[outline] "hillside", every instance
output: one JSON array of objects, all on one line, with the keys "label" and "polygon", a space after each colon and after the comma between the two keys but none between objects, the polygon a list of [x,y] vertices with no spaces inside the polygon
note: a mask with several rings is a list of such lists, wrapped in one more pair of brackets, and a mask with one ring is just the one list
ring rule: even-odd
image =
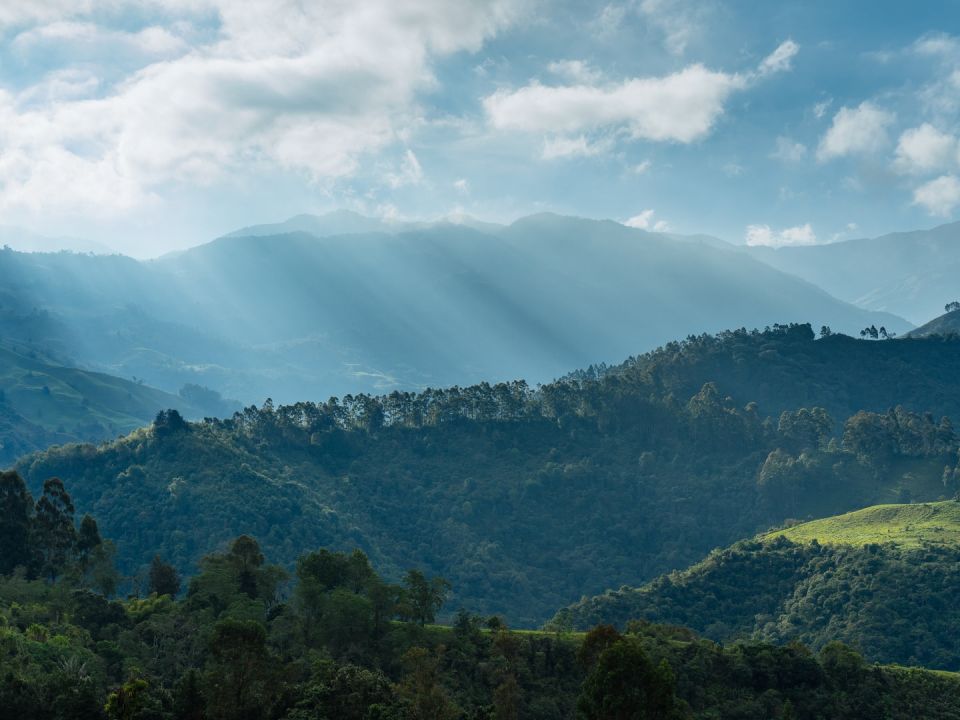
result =
[{"label": "hillside", "polygon": [[947,336],[960,334],[960,310],[953,310],[937,317],[915,329],[907,334],[911,337],[925,337],[933,335]]},{"label": "hillside", "polygon": [[301,551],[293,574],[271,563],[254,537],[240,536],[203,558],[185,589],[175,571],[157,555],[128,598],[116,598],[118,578],[111,562],[111,542],[100,536],[95,519],[85,515],[78,530],[65,486],[49,480],[35,506],[18,476],[5,472],[0,479],[7,504],[0,522],[0,677],[0,704],[6,716],[27,720],[47,720],[53,707],[57,717],[108,720],[125,717],[171,720],[196,717],[303,720],[334,717],[338,720],[496,718],[568,719],[591,711],[591,717],[610,718],[606,708],[615,704],[621,717],[657,717],[681,720],[795,718],[956,720],[960,699],[960,677],[951,673],[866,663],[854,650],[834,641],[815,654],[798,643],[783,648],[752,640],[721,647],[682,627],[632,623],[623,635],[608,626],[587,633],[511,631],[499,617],[484,618],[461,610],[449,626],[433,624],[450,584],[411,568],[397,584],[377,574],[362,552]]},{"label": "hillside", "polygon": [[556,617],[581,628],[603,621],[622,625],[632,618],[687,625],[723,643],[747,636],[778,643],[798,641],[816,649],[840,639],[873,660],[954,670],[960,670],[960,614],[953,599],[960,591],[960,502],[884,505],[794,526],[711,553],[706,559],[684,571],[667,575],[637,589],[626,588],[582,600]]},{"label": "hillside", "polygon": [[714,381],[739,403],[757,402],[763,412],[777,416],[781,410],[817,406],[826,408],[834,418],[840,420],[863,410],[882,412],[899,405],[916,412],[960,418],[960,387],[955,379],[960,377],[960,337],[902,338],[884,341],[861,340],[836,333],[814,341],[810,327],[797,327],[790,333],[736,331],[703,336],[671,343],[601,372],[618,375],[626,381],[647,383],[658,391],[686,397],[696,393],[705,382]]},{"label": "hillside", "polygon": [[[957,474],[943,475],[956,464],[958,441],[950,423],[904,410],[855,414],[841,423],[819,409],[781,413],[728,397],[722,379],[685,396],[644,372],[622,371],[560,381],[534,390],[519,382],[384,396],[349,396],[322,404],[252,407],[232,419],[185,425],[173,416],[103,447],[71,446],[26,458],[18,465],[34,489],[49,476],[60,476],[74,488],[77,508],[95,513],[117,542],[123,570],[141,569],[158,549],[186,573],[203,554],[240,531],[257,536],[280,563],[291,563],[297,547],[363,548],[380,571],[393,578],[413,562],[451,579],[458,590],[454,602],[481,613],[503,612],[513,624],[533,626],[576,598],[626,584],[635,585],[698,560],[708,551],[792,518],[822,517],[907,496],[928,501],[952,496],[959,488]],[[737,358],[753,343],[753,354],[774,352],[782,366],[802,375],[805,347],[826,344],[801,326],[715,340],[738,349]],[[933,397],[940,382],[925,373],[924,352],[940,353],[941,340],[903,343],[917,354],[916,365],[903,365],[900,387],[920,386],[919,398]],[[853,341],[868,356],[891,344]],[[869,362],[848,371],[872,378]],[[707,342],[701,338],[687,346],[688,355]],[[950,395],[938,398],[940,407],[955,402]]]},{"label": "hillside", "polygon": [[960,501],[947,501],[936,503],[878,505],[838,516],[805,523],[764,536],[767,541],[781,536],[795,543],[808,543],[815,540],[821,544],[860,546],[875,544],[891,545],[900,548],[915,548],[933,545],[940,545],[950,548],[960,548]]},{"label": "hillside", "polygon": [[150,422],[161,409],[177,406],[188,418],[218,414],[216,410],[230,412],[229,404],[213,402],[201,393],[174,395],[144,385],[108,375],[55,364],[34,350],[0,343],[0,467],[7,467],[23,454],[44,449],[53,444],[82,441],[93,442],[116,438]]},{"label": "hillside", "polygon": [[735,326],[762,327],[778,322],[809,321],[853,333],[872,323],[900,333],[911,327],[896,316],[866,312],[838,300],[812,285],[731,251],[606,222],[548,215],[526,217],[506,227],[480,223],[412,225],[384,228],[383,222],[344,213],[324,217],[302,216],[275,227],[252,229],[146,263],[118,256],[0,253],[0,282],[26,309],[44,313],[52,326],[43,341],[75,365],[94,368],[174,392],[187,383],[203,385],[248,402],[324,399],[332,395],[526,379],[529,383],[546,382],[576,367],[617,360],[681,337]]},{"label": "hillside", "polygon": [[778,269],[809,281],[837,298],[866,309],[893,312],[919,325],[940,314],[945,303],[956,299],[956,278],[960,265],[960,223],[952,223],[925,230],[892,233],[875,238],[865,238],[820,245],[775,248],[761,247],[745,248],[744,252]]}]

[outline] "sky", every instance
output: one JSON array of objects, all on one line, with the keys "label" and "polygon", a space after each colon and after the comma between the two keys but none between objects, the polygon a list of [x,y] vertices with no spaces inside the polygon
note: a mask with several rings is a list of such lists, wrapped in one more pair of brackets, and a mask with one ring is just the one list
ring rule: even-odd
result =
[{"label": "sky", "polygon": [[137,257],[150,257],[207,241],[242,226],[342,208],[391,219],[477,218],[501,222],[542,211],[609,219],[652,230],[715,235],[730,242],[769,245],[824,243],[938,225],[960,218],[960,38],[960,6],[952,0],[922,2],[650,0],[604,2],[513,0],[0,0],[0,222],[51,236],[84,237]]}]

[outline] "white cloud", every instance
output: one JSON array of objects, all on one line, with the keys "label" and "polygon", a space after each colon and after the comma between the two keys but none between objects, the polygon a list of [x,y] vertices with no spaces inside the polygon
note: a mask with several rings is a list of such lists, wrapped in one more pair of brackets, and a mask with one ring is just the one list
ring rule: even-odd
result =
[{"label": "white cloud", "polygon": [[611,146],[611,142],[607,139],[591,142],[583,135],[575,137],[567,137],[545,138],[541,156],[544,160],[579,157],[591,157],[599,155],[609,150]]},{"label": "white cloud", "polygon": [[484,104],[490,122],[495,128],[537,132],[572,133],[607,127],[622,127],[633,139],[640,139],[689,143],[706,135],[723,110],[724,102],[733,91],[745,87],[746,81],[741,76],[711,71],[700,65],[693,65],[679,72],[659,78],[639,78],[608,86],[589,86],[583,85],[554,87],[532,84],[515,91],[501,90],[486,98]]},{"label": "white cloud", "polygon": [[695,10],[696,5],[691,5],[681,0],[641,0],[637,8],[641,16],[662,33],[664,37],[664,46],[670,53],[678,56],[683,54],[691,40],[699,33],[701,26]]},{"label": "white cloud", "polygon": [[[369,0],[365,2],[300,3],[281,0],[104,0],[118,13],[153,5],[165,19],[165,26],[129,34],[153,52],[177,57],[148,58],[119,82],[91,93],[84,81],[31,87],[17,94],[0,94],[0,210],[14,206],[108,212],[150,200],[155,188],[172,181],[214,182],[251,168],[266,167],[297,171],[320,183],[354,174],[369,155],[403,139],[419,120],[418,95],[436,84],[431,70],[436,56],[479,49],[484,41],[518,18],[526,0]],[[16,27],[23,48],[56,37],[117,37],[117,33],[91,24],[106,4],[97,0],[33,0],[27,3],[0,3],[0,27]],[[185,50],[172,28],[203,13],[218,15],[217,35]],[[415,155],[408,153],[396,180],[415,183],[423,176]]]},{"label": "white cloud", "polygon": [[546,86],[535,82],[516,90],[501,89],[483,100],[489,123],[498,129],[571,135],[605,128],[613,129],[633,139],[689,143],[705,137],[723,112],[725,103],[733,92],[747,88],[757,78],[787,66],[768,60],[781,52],[779,48],[760,64],[771,69],[762,74],[759,70],[744,75],[710,70],[697,63],[679,71],[662,77],[633,78],[617,83],[604,83]]},{"label": "white cloud", "polygon": [[772,158],[786,162],[794,163],[802,161],[807,156],[807,150],[806,146],[787,137],[783,136],[779,136],[776,141],[776,145],[775,149],[771,154]]},{"label": "white cloud", "polygon": [[749,225],[746,230],[745,241],[748,246],[765,246],[774,247],[789,246],[812,245],[817,243],[817,238],[809,222],[803,225],[791,227],[778,231],[773,230],[769,225]]},{"label": "white cloud", "polygon": [[645,174],[652,166],[652,160],[646,159],[630,167],[630,171],[634,174],[639,175]]},{"label": "white cloud", "polygon": [[813,106],[813,110],[814,116],[818,119],[822,119],[826,113],[833,101],[828,99],[817,103]]},{"label": "white cloud", "polygon": [[831,126],[822,138],[817,151],[817,158],[821,161],[852,155],[875,153],[887,144],[887,129],[895,119],[894,114],[865,101],[855,108],[843,107],[835,115]]},{"label": "white cloud", "polygon": [[932,215],[946,217],[951,215],[955,207],[960,204],[960,181],[953,175],[943,175],[920,186],[914,192],[914,204],[922,206]]},{"label": "white cloud", "polygon": [[557,76],[567,81],[578,84],[591,84],[599,81],[602,77],[600,73],[589,65],[586,61],[578,60],[563,60],[549,63],[547,67],[548,71]]},{"label": "white cloud", "polygon": [[651,225],[653,221],[653,216],[655,212],[653,209],[647,209],[633,216],[622,223],[629,227],[641,229],[648,229]]},{"label": "white cloud", "polygon": [[940,131],[927,122],[918,127],[909,129],[902,133],[897,146],[894,167],[898,172],[909,174],[922,174],[944,170],[956,166],[957,139],[951,135]]},{"label": "white cloud", "polygon": [[645,230],[650,230],[656,232],[665,232],[669,230],[669,223],[664,220],[654,220],[655,211],[652,209],[647,209],[624,221],[623,225],[634,228]]},{"label": "white cloud", "polygon": [[462,178],[453,182],[453,186],[455,190],[459,193],[464,195],[469,194],[470,190],[469,180]]},{"label": "white cloud", "polygon": [[399,171],[394,173],[388,173],[385,178],[388,185],[394,189],[410,185],[418,185],[422,183],[424,175],[421,164],[413,151],[407,148],[401,162]]},{"label": "white cloud", "polygon": [[791,40],[787,40],[780,45],[776,50],[764,59],[761,63],[758,69],[758,73],[762,76],[790,70],[793,59],[799,51],[799,45],[795,42]]}]

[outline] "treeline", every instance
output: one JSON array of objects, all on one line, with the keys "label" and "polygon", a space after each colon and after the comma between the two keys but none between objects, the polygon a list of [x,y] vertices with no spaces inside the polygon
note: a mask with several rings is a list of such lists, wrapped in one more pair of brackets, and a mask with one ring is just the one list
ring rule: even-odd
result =
[{"label": "treeline", "polygon": [[[799,644],[781,648],[752,641],[723,648],[680,628],[633,623],[623,635],[607,625],[583,635],[566,632],[511,632],[500,617],[480,617],[461,610],[450,627],[430,625],[448,590],[445,581],[411,570],[400,585],[377,576],[363,552],[339,553],[321,549],[301,554],[293,574],[267,561],[256,539],[241,535],[220,551],[207,555],[181,594],[172,569],[156,557],[147,587],[118,600],[110,587],[98,589],[72,571],[32,579],[26,564],[0,576],[0,715],[21,720],[502,720],[629,717],[682,718],[736,717],[745,719],[811,717],[955,718],[960,702],[960,680],[928,672],[867,665],[857,653],[836,642],[815,655]],[[43,555],[36,533],[28,543],[27,557]]]},{"label": "treeline", "polygon": [[[577,598],[624,585],[636,586],[663,573],[689,566],[714,549],[790,519],[820,518],[875,503],[950,498],[958,491],[957,436],[949,419],[899,408],[879,413],[859,412],[843,421],[819,405],[767,414],[754,402],[741,403],[712,381],[684,397],[639,373],[607,373],[597,380],[567,380],[533,390],[520,383],[382,397],[356,396],[326,403],[250,408],[226,420],[186,423],[175,410],[162,412],[151,426],[107,445],[70,445],[25,458],[18,467],[35,493],[49,476],[65,478],[75,490],[76,506],[99,517],[107,534],[118,539],[118,561],[125,574],[145,573],[156,551],[187,576],[202,556],[241,532],[258,538],[269,555],[291,568],[302,547],[361,548],[384,575],[396,580],[414,563],[452,580],[456,602],[482,614],[508,614],[517,626],[535,627]],[[791,346],[818,346],[834,339],[809,340],[804,325],[746,336],[744,342],[778,346],[783,359]]]}]

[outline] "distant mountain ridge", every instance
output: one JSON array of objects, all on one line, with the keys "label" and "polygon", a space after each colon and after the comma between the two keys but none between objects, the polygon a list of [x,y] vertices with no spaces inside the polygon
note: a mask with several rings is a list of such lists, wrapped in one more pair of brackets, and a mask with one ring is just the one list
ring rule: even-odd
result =
[{"label": "distant mountain ridge", "polygon": [[783,271],[793,274],[817,285],[837,298],[867,309],[891,312],[906,318],[916,324],[921,324],[940,314],[945,303],[957,299],[957,278],[960,271],[960,223],[950,223],[927,230],[892,233],[875,238],[849,240],[821,245],[776,248],[762,247],[743,248],[743,252]]},{"label": "distant mountain ridge", "polygon": [[523,218],[505,227],[474,222],[398,225],[341,211],[325,216],[299,216],[277,226],[251,227],[180,253],[143,263],[120,256],[0,254],[0,283],[29,307],[44,311],[50,321],[49,343],[74,364],[144,381],[172,393],[188,383],[210,387],[249,403],[269,397],[286,402],[366,391],[374,392],[515,379],[544,382],[578,367],[617,360],[683,336],[733,327],[809,321],[853,334],[872,323],[901,333],[911,326],[894,315],[867,312],[837,300],[818,288],[703,238],[679,239],[614,223],[544,214]]}]

